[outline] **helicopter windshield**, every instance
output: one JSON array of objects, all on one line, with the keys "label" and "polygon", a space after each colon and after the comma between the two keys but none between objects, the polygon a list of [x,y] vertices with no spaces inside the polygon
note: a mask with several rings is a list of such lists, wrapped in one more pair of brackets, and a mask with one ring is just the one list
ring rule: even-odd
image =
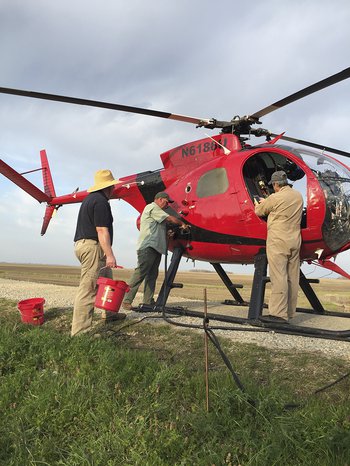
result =
[{"label": "helicopter windshield", "polygon": [[350,241],[350,170],[335,160],[325,155],[308,150],[297,149],[293,148],[293,153],[300,156],[313,172],[317,178],[324,193],[326,205],[326,213],[322,229],[323,238],[328,247],[333,251],[339,250],[343,246]]}]

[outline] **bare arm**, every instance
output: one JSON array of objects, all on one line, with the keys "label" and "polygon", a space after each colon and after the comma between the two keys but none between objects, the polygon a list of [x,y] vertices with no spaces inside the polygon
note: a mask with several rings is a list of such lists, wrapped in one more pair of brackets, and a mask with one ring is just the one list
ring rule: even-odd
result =
[{"label": "bare arm", "polygon": [[98,239],[104,253],[105,253],[106,257],[106,266],[109,267],[116,267],[116,259],[112,250],[110,236],[109,231],[107,227],[96,227],[96,230],[98,235]]}]

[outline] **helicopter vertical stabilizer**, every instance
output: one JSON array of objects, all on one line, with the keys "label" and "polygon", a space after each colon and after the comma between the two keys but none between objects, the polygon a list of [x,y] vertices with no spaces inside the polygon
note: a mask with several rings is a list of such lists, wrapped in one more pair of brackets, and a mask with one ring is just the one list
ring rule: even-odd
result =
[{"label": "helicopter vertical stabilizer", "polygon": [[40,152],[42,171],[43,183],[45,194],[51,198],[56,197],[56,195],[54,187],[50,169],[46,152],[45,150],[41,150]]},{"label": "helicopter vertical stabilizer", "polygon": [[45,208],[45,213],[41,230],[41,235],[42,237],[45,233],[49,224],[51,219],[55,213],[56,209],[57,210],[56,206],[51,205],[47,205],[46,210]]},{"label": "helicopter vertical stabilizer", "polygon": [[[40,153],[41,162],[42,170],[43,183],[45,194],[50,197],[50,200],[56,196],[55,190],[51,174],[51,172],[46,152],[45,150],[41,150]],[[48,204],[45,210],[45,213],[41,230],[41,237],[45,234],[51,219],[55,213],[57,209],[57,207],[53,205]]]}]

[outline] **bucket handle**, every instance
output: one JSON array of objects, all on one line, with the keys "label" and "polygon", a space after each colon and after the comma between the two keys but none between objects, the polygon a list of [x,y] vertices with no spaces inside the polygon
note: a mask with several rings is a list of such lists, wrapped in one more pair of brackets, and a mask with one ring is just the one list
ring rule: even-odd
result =
[{"label": "bucket handle", "polygon": [[105,266],[100,269],[100,271],[101,271],[106,268],[122,269],[125,267],[118,265],[114,266],[116,267],[111,267]]}]

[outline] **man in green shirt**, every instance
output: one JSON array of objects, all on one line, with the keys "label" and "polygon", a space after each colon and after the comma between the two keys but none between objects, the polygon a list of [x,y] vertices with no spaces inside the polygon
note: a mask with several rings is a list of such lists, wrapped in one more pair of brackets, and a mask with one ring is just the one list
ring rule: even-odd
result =
[{"label": "man in green shirt", "polygon": [[183,229],[187,229],[189,226],[174,216],[170,215],[163,210],[168,204],[173,202],[166,192],[160,192],[155,195],[154,201],[145,207],[141,216],[140,231],[137,247],[138,264],[129,283],[130,290],[125,296],[123,306],[124,310],[130,310],[134,299],[140,285],[144,280],[144,297],[143,304],[154,304],[153,298],[162,254],[166,254],[167,244],[167,237],[166,224],[171,223],[179,226]]}]

